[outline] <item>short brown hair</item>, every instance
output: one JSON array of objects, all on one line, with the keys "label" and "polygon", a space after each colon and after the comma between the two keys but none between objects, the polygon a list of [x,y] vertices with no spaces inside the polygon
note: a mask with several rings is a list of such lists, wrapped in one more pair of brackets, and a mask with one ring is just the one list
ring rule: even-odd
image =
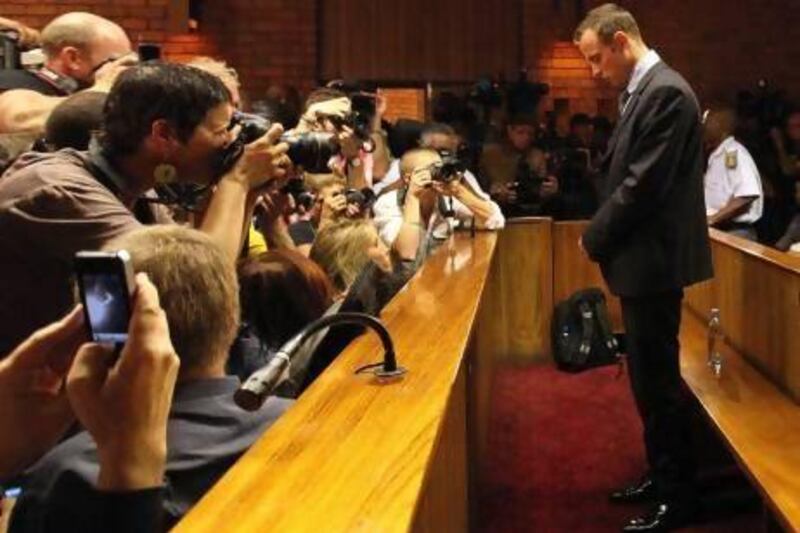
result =
[{"label": "short brown hair", "polygon": [[208,368],[218,364],[221,356],[226,358],[239,326],[239,306],[238,285],[234,264],[208,236],[199,231],[176,225],[155,225],[136,230],[110,242],[105,249],[124,249],[130,252],[135,272],[146,272],[158,290],[162,307],[166,313],[172,342],[181,361],[181,375],[187,371]]},{"label": "short brown hair", "polygon": [[641,32],[635,19],[631,13],[618,5],[611,3],[606,3],[588,12],[586,16],[576,29],[574,36],[574,41],[578,43],[585,31],[592,30],[597,33],[599,40],[604,43],[610,43],[616,33],[620,31],[637,38],[641,40]]}]

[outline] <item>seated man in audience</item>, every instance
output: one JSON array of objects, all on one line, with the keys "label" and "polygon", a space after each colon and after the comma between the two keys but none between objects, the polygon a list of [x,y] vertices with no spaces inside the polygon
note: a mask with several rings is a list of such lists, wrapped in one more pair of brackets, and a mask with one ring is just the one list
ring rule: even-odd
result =
[{"label": "seated man in audience", "polygon": [[706,151],[710,154],[704,180],[705,186],[705,199],[709,225],[749,240],[757,240],[754,223],[760,219],[763,211],[763,193],[760,176],[755,162],[745,147],[734,138],[735,118],[733,111],[727,110],[716,110],[709,113],[706,119],[704,131],[704,143]]},{"label": "seated man in audience", "polygon": [[109,240],[139,227],[143,223],[172,222],[164,209],[153,209],[151,189],[159,182],[217,183],[199,226],[223,248],[232,262],[236,259],[242,246],[245,221],[249,221],[262,185],[273,178],[283,178],[290,163],[286,143],[275,144],[282,131],[276,124],[265,136],[246,146],[243,153],[231,170],[222,170],[217,162],[234,135],[229,129],[233,110],[229,92],[217,78],[192,67],[170,64],[152,64],[133,67],[122,74],[108,97],[99,145],[88,152],[64,150],[51,154],[25,154],[0,180],[0,291],[5,299],[0,311],[0,354],[6,353],[34,330],[54,320],[68,309],[72,301],[70,279],[74,252],[83,249],[97,249]]},{"label": "seated man in audience", "polygon": [[[73,309],[66,317],[36,332],[0,363],[0,484],[18,474],[59,442],[76,419],[88,431],[96,446],[96,479],[84,488],[93,503],[83,504],[90,520],[77,523],[48,507],[39,510],[37,532],[55,532],[67,531],[133,533],[156,531],[161,527],[164,466],[166,462],[167,417],[180,364],[171,342],[166,318],[159,302],[158,292],[145,274],[138,274],[133,296],[128,341],[113,364],[113,347],[85,343],[86,331],[80,306]],[[4,502],[0,493],[0,508],[7,513],[12,501]],[[8,516],[0,516],[0,528],[6,525]]]},{"label": "seated man in audience", "polygon": [[450,181],[435,180],[442,158],[435,150],[420,148],[406,153],[401,160],[401,171],[404,187],[381,196],[374,205],[375,223],[384,242],[392,248],[403,261],[417,261],[428,254],[435,240],[442,240],[448,237],[456,222],[468,222],[492,230],[503,228],[505,221],[498,205],[489,199],[478,195],[460,176],[442,176]]},{"label": "seated man in audience", "polygon": [[[146,273],[158,290],[175,350],[181,363],[167,426],[166,491],[164,498],[165,521],[160,529],[164,531],[180,519],[273,422],[290,405],[289,401],[272,398],[257,412],[244,411],[234,404],[233,395],[240,383],[238,379],[225,373],[229,350],[239,326],[239,298],[235,268],[229,258],[209,237],[198,231],[175,225],[145,228],[129,233],[107,244],[109,250],[125,249],[130,253],[135,271]],[[78,524],[91,519],[93,507],[98,504],[91,489],[98,481],[97,447],[89,432],[82,432],[61,443],[48,453],[24,475],[22,495],[16,505],[11,521],[11,532],[39,531],[42,517],[62,516]]]},{"label": "seated man in audience", "polygon": [[71,148],[83,151],[88,150],[92,135],[102,128],[103,110],[107,96],[106,93],[91,91],[83,91],[67,98],[53,110],[46,121],[44,139],[47,151],[55,151],[65,148]]},{"label": "seated man in audience", "polygon": [[90,13],[73,12],[58,16],[41,31],[41,44],[46,60],[43,68],[35,71],[22,70],[7,71],[0,75],[0,96],[0,133],[12,133],[26,131],[41,133],[48,115],[65,97],[79,90],[89,89],[108,93],[116,76],[127,66],[135,62],[136,58],[131,49],[131,44],[124,30],[118,25],[111,21]]},{"label": "seated man in audience", "polygon": [[484,146],[480,161],[480,173],[485,183],[489,183],[489,191],[501,206],[506,216],[516,216],[542,213],[544,203],[555,196],[559,189],[557,179],[548,172],[546,154],[534,145],[537,128],[536,117],[528,115],[514,115],[508,119],[505,139],[499,143],[488,144]]}]

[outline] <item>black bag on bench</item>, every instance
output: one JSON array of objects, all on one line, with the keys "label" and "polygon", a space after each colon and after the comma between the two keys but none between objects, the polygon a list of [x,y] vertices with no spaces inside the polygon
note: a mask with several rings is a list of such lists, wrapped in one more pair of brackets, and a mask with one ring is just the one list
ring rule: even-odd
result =
[{"label": "black bag on bench", "polygon": [[613,333],[603,292],[597,288],[588,288],[575,293],[569,298],[559,303],[554,310],[551,333],[554,358],[559,369],[571,373],[578,373],[592,368],[621,363],[618,341]]}]

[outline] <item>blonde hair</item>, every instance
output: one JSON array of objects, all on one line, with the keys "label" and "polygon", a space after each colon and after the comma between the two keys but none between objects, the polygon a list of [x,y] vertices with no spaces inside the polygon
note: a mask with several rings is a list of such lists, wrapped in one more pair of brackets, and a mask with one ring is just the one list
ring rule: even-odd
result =
[{"label": "blonde hair", "polygon": [[240,89],[240,82],[238,74],[232,67],[228,66],[226,62],[206,56],[197,56],[188,62],[187,65],[202,70],[219,78],[227,86],[235,87],[236,89]]},{"label": "blonde hair", "polygon": [[319,264],[323,268],[338,291],[346,291],[370,260],[368,249],[376,244],[378,237],[376,229],[370,221],[363,219],[343,219],[326,225],[320,228],[310,251],[310,258]]},{"label": "blonde hair", "polygon": [[130,252],[135,272],[146,272],[158,290],[161,304],[167,316],[172,342],[181,360],[181,375],[187,371],[210,368],[218,364],[223,356],[227,359],[228,352],[238,330],[240,317],[239,290],[234,264],[207,235],[199,231],[176,225],[155,225],[135,230],[110,242],[105,249],[124,249]]},{"label": "blonde hair", "polygon": [[346,179],[337,175],[331,173],[325,174],[315,174],[306,172],[304,175],[304,182],[308,189],[315,194],[319,194],[322,190],[335,185],[346,186]]}]

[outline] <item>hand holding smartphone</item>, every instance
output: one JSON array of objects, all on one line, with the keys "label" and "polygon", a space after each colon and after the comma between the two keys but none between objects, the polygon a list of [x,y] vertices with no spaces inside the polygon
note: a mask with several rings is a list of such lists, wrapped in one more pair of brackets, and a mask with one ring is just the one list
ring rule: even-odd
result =
[{"label": "hand holding smartphone", "polygon": [[87,326],[91,340],[95,342],[122,345],[127,341],[132,297],[135,285],[130,256],[127,251],[121,250],[116,252],[78,252],[75,257],[75,268]]}]

